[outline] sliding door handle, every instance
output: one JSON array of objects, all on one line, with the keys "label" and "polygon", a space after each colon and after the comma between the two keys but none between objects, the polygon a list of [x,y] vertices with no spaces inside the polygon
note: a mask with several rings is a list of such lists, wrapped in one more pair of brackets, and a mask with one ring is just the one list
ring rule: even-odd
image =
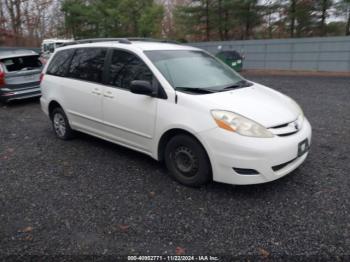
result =
[{"label": "sliding door handle", "polygon": [[92,92],[92,94],[99,95],[101,95],[101,90],[98,88],[94,88]]},{"label": "sliding door handle", "polygon": [[114,97],[111,91],[107,91],[104,95],[104,97],[110,98],[114,98]]}]

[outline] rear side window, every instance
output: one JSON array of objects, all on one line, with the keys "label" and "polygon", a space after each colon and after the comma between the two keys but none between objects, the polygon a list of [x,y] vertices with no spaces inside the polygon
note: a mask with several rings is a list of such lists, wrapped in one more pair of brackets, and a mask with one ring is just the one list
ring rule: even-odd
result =
[{"label": "rear side window", "polygon": [[63,77],[67,76],[68,69],[69,67],[69,63],[74,52],[74,50],[73,49],[69,49],[67,50],[63,50],[56,53],[53,58],[49,65],[46,73],[50,75],[53,75]]},{"label": "rear side window", "polygon": [[108,84],[114,86],[126,89],[129,89],[131,81],[136,80],[143,80],[151,82],[153,77],[152,73],[145,63],[139,58],[137,56],[127,52],[115,50],[114,49],[111,62],[109,69],[109,75]]},{"label": "rear side window", "polygon": [[42,64],[39,59],[39,55],[35,55],[31,56],[26,56],[20,57],[8,58],[0,60],[0,61],[6,68],[8,72],[21,71],[33,70],[41,68]]},{"label": "rear side window", "polygon": [[102,82],[104,64],[107,51],[107,49],[99,48],[83,48],[81,49],[77,49],[75,53],[71,62],[70,67],[68,71],[68,77],[99,83]]}]

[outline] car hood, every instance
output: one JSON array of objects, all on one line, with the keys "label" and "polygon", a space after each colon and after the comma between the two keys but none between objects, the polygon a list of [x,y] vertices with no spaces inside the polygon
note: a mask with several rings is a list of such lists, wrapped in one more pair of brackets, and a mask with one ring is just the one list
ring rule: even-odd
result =
[{"label": "car hood", "polygon": [[214,109],[230,111],[241,115],[257,122],[267,128],[295,121],[301,112],[300,107],[289,97],[262,85],[254,83],[253,86],[231,90],[232,91],[221,92],[205,95],[198,96],[205,104],[208,107],[212,110]]}]

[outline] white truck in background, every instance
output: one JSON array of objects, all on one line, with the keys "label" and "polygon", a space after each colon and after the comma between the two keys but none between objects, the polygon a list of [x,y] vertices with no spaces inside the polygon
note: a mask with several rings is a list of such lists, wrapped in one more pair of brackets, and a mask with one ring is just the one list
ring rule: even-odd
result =
[{"label": "white truck in background", "polygon": [[75,40],[73,39],[60,39],[55,38],[51,39],[44,39],[41,46],[41,57],[44,63],[46,62],[51,55],[53,52],[54,54],[55,49],[61,46],[65,43],[70,42]]}]

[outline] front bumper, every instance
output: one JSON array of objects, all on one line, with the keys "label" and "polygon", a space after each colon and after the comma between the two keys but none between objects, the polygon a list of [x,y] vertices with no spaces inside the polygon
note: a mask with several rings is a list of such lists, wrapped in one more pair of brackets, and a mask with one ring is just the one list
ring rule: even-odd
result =
[{"label": "front bumper", "polygon": [[[298,144],[308,138],[309,145],[311,142],[311,127],[306,117],[303,126],[299,132],[289,136],[282,137],[276,136],[272,138],[255,138],[242,136],[225,130],[220,128],[216,128],[211,130],[199,133],[199,138],[204,145],[210,158],[213,172],[213,180],[219,182],[234,184],[257,184],[272,181],[280,178],[291,172],[304,162],[309,152],[307,152],[298,157]],[[241,172],[239,173],[234,170],[239,170],[257,171],[255,172]]]},{"label": "front bumper", "polygon": [[0,89],[0,100],[6,102],[23,99],[42,96],[41,95],[41,90],[40,86],[36,86],[31,88],[25,89],[8,89],[6,88]]}]

